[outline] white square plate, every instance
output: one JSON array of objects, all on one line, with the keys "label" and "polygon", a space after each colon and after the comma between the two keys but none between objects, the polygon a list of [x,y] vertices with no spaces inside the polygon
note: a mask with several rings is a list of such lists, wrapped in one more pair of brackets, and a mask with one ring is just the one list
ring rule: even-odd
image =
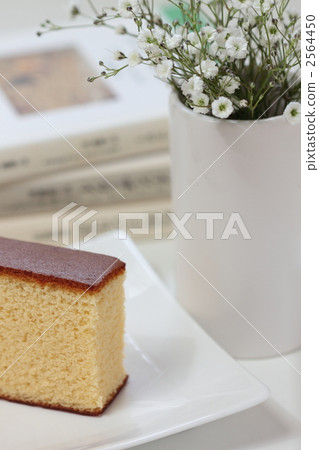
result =
[{"label": "white square plate", "polygon": [[101,417],[90,417],[0,401],[0,448],[8,450],[67,449],[121,449],[128,448],[203,424],[249,408],[262,402],[268,397],[268,389],[241,367],[212,340],[208,337],[171,296],[132,242],[117,239],[117,233],[109,233],[85,244],[87,250],[102,253],[106,253],[119,257],[127,263],[126,294],[127,298],[126,368],[129,375],[128,384]]}]

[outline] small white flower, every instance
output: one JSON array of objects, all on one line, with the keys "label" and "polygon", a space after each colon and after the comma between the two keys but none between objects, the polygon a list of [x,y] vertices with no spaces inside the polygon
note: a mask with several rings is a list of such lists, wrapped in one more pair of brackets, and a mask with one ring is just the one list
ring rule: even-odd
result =
[{"label": "small white flower", "polygon": [[180,46],[183,40],[183,38],[180,34],[176,34],[166,39],[166,44],[167,48],[171,50],[176,48]]},{"label": "small white flower", "polygon": [[276,0],[253,0],[252,5],[253,9],[256,10],[259,15],[262,15],[263,12],[269,11],[269,10],[274,4]]},{"label": "small white flower", "polygon": [[[281,38],[282,40],[282,34],[284,34],[284,28],[283,24],[279,21],[278,20],[277,24],[272,23],[272,21],[268,21],[265,26],[262,27],[261,38],[260,40],[262,45],[268,45],[268,39],[271,45],[272,45],[279,41]],[[265,28],[266,25],[266,30]]]},{"label": "small white flower", "polygon": [[200,64],[200,65],[196,67],[196,70],[200,72],[204,75],[205,78],[211,79],[215,77],[217,75],[218,71],[218,67],[214,61],[210,60],[203,60]]},{"label": "small white flower", "polygon": [[136,16],[140,11],[139,1],[137,0],[119,0],[118,8],[118,12],[121,17],[126,18],[133,18],[135,14]]},{"label": "small white flower", "polygon": [[212,102],[212,112],[214,116],[219,118],[224,119],[229,117],[233,111],[233,107],[232,102],[227,98],[222,96]]},{"label": "small white flower", "polygon": [[153,16],[154,23],[157,25],[161,25],[162,23],[162,19],[160,15],[156,13]]},{"label": "small white flower", "polygon": [[217,52],[219,47],[216,41],[214,41],[209,47],[208,51],[209,55],[213,56],[214,58],[217,54]]},{"label": "small white flower", "polygon": [[217,53],[216,57],[217,56],[221,62],[223,62],[227,59],[231,60],[230,59],[230,58],[226,50],[227,49],[219,48],[217,52]]},{"label": "small white flower", "polygon": [[153,46],[156,41],[153,36],[150,29],[146,28],[141,29],[141,30],[138,35],[138,44],[140,48],[146,51],[147,51]]},{"label": "small white flower", "polygon": [[193,75],[189,80],[185,80],[182,85],[181,88],[183,93],[185,97],[189,96],[192,97],[200,94],[203,92],[204,84],[203,80],[199,77],[195,75]]},{"label": "small white flower", "polygon": [[284,111],[283,115],[287,120],[290,124],[294,125],[300,123],[301,119],[301,104],[298,102],[290,102],[286,107]]},{"label": "small white flower", "polygon": [[159,44],[161,44],[163,40],[165,32],[164,31],[164,30],[156,26],[152,31],[154,36],[158,43]]},{"label": "small white flower", "polygon": [[228,32],[227,28],[218,27],[217,29],[217,33],[216,38],[215,40],[218,45],[219,46],[223,47],[224,46],[226,41],[226,37],[228,33]]},{"label": "small white flower", "polygon": [[121,35],[126,34],[127,30],[126,29],[123,25],[120,24],[115,27],[115,32],[116,34],[120,34]]},{"label": "small white flower", "polygon": [[118,50],[113,53],[113,60],[117,60],[117,61],[125,59],[126,57],[124,53]]},{"label": "small white flower", "polygon": [[134,67],[142,63],[142,58],[140,54],[137,51],[133,50],[128,55],[128,63],[130,67]]},{"label": "small white flower", "polygon": [[191,106],[194,112],[202,114],[207,114],[209,111],[208,104],[209,106],[209,98],[206,94],[202,93],[201,94],[197,94],[192,97],[192,102]]},{"label": "small white flower", "polygon": [[209,42],[212,42],[215,38],[217,34],[217,30],[210,26],[206,26],[202,28],[201,28],[200,32],[203,37]]},{"label": "small white flower", "polygon": [[161,80],[166,81],[171,75],[173,64],[174,63],[170,60],[164,60],[159,64],[157,65],[156,70],[158,76]]},{"label": "small white flower", "polygon": [[240,99],[239,106],[242,108],[246,108],[248,105],[248,101],[246,99],[242,99],[241,101]]},{"label": "small white flower", "polygon": [[201,49],[201,43],[197,33],[193,32],[192,32],[188,34],[187,39],[189,41],[190,45],[187,46],[187,47],[189,54],[194,55],[196,55],[195,56],[199,54]]},{"label": "small white flower", "polygon": [[234,8],[243,11],[245,11],[252,6],[252,0],[231,0],[231,3]]},{"label": "small white flower", "polygon": [[251,8],[250,8],[245,11],[245,17],[242,24],[242,28],[244,31],[248,31],[250,28],[254,28],[255,27],[257,23],[256,20],[258,16],[257,12],[256,12]]},{"label": "small white flower", "polygon": [[235,36],[230,36],[227,40],[225,46],[228,55],[233,58],[238,59],[242,59],[246,57],[248,52],[247,47],[247,42],[244,38]]},{"label": "small white flower", "polygon": [[240,83],[238,79],[228,75],[221,77],[220,82],[221,87],[223,88],[225,92],[229,94],[233,94],[240,86]]},{"label": "small white flower", "polygon": [[217,55],[219,59],[221,62],[225,62],[227,58],[230,62],[232,62],[226,50],[227,49],[220,48],[217,53]]},{"label": "small white flower", "polygon": [[248,31],[251,25],[249,20],[247,18],[243,20],[242,26],[243,30]]},{"label": "small white flower", "polygon": [[180,89],[183,83],[184,83],[184,79],[182,78],[172,77],[172,79],[176,85],[180,87]]},{"label": "small white flower", "polygon": [[226,28],[221,28],[223,27],[217,28],[216,40],[217,44],[221,47],[225,47],[226,42],[231,36],[240,37],[242,36],[242,32],[240,28],[234,25],[231,25]]},{"label": "small white flower", "polygon": [[199,44],[200,44],[200,40],[197,34],[198,33],[192,32],[188,34],[187,39],[190,43],[191,45],[195,46]]},{"label": "small white flower", "polygon": [[[150,53],[154,56],[159,55],[161,52],[159,45],[161,42],[163,35],[162,33],[162,35],[156,30],[155,29],[151,30],[147,28],[143,28],[140,32],[138,36],[138,46],[146,52]],[[159,43],[158,39],[159,37],[160,41]]]}]

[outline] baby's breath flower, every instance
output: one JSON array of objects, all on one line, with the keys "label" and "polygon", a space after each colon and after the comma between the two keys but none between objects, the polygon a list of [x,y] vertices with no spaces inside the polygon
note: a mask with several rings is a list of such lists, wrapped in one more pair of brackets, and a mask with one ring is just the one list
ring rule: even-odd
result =
[{"label": "baby's breath flower", "polygon": [[241,108],[246,108],[248,105],[248,101],[245,99],[241,99],[243,100],[240,100],[239,104]]},{"label": "baby's breath flower", "polygon": [[286,107],[283,114],[284,116],[290,124],[294,125],[300,123],[301,119],[301,106],[299,102],[290,102]]},{"label": "baby's breath flower", "polygon": [[210,60],[203,60],[200,64],[200,65],[196,67],[196,70],[204,75],[205,78],[212,79],[217,75],[218,71],[218,67],[216,63],[214,61]]},{"label": "baby's breath flower", "polygon": [[163,60],[161,63],[157,64],[157,68],[156,69],[157,75],[161,80],[166,81],[171,75],[173,64],[174,63],[170,60]]},{"label": "baby's breath flower", "polygon": [[171,37],[166,38],[166,44],[167,48],[171,50],[176,48],[180,46],[183,40],[183,37],[179,34],[175,34]]},{"label": "baby's breath flower", "polygon": [[201,27],[200,34],[208,41],[206,42],[210,42],[214,41],[215,38],[217,34],[217,30],[210,26],[206,26],[202,28]]},{"label": "baby's breath flower", "polygon": [[197,75],[193,75],[189,80],[185,80],[181,86],[181,89],[185,97],[192,97],[200,94],[203,92],[204,84],[203,80],[198,76]]},{"label": "baby's breath flower", "polygon": [[192,32],[190,32],[187,37],[187,39],[190,43],[191,45],[196,46],[196,45],[200,44],[200,40],[197,34],[198,33]]},{"label": "baby's breath flower", "polygon": [[118,50],[114,52],[113,55],[113,59],[116,60],[122,60],[126,58],[125,54],[122,52]]},{"label": "baby's breath flower", "polygon": [[138,37],[138,44],[140,48],[146,51],[149,51],[153,46],[155,42],[157,46],[157,43],[150,29],[148,28],[144,28],[139,32]]},{"label": "baby's breath flower", "polygon": [[225,92],[229,94],[233,94],[240,86],[240,83],[238,79],[228,75],[221,77],[220,81],[220,85]]},{"label": "baby's breath flower", "polygon": [[231,101],[227,98],[222,96],[212,102],[212,112],[214,116],[223,119],[227,118],[232,114],[233,110],[233,105]]},{"label": "baby's breath flower", "polygon": [[164,31],[163,30],[143,28],[140,32],[138,36],[138,46],[146,52],[150,53],[154,56],[156,56],[160,54],[162,49],[158,48],[162,41],[164,35]]},{"label": "baby's breath flower", "polygon": [[272,7],[274,4],[276,0],[253,0],[252,4],[252,8],[259,14],[261,15],[265,12],[269,11]]},{"label": "baby's breath flower", "polygon": [[155,13],[153,17],[153,20],[156,25],[161,25],[162,23],[162,19],[160,15],[156,13]]},{"label": "baby's breath flower", "polygon": [[156,26],[152,31],[154,36],[159,44],[162,42],[165,34],[164,30]]},{"label": "baby's breath flower", "polygon": [[227,49],[221,48],[219,48],[217,52],[217,55],[216,55],[222,63],[223,62],[227,60],[225,59],[230,59],[228,54],[226,50]]},{"label": "baby's breath flower", "polygon": [[120,34],[121,35],[126,34],[127,30],[126,29],[123,25],[120,24],[115,27],[115,32],[116,34]]},{"label": "baby's breath flower", "polygon": [[252,6],[252,4],[253,0],[231,0],[231,5],[238,10],[247,12],[245,11]]},{"label": "baby's breath flower", "polygon": [[70,13],[73,18],[79,15],[81,11],[81,8],[82,6],[80,1],[73,1],[73,0],[68,2],[68,5]]},{"label": "baby's breath flower", "polygon": [[243,20],[243,22],[242,26],[245,31],[248,31],[251,26],[250,22],[247,18]]},{"label": "baby's breath flower", "polygon": [[192,55],[198,55],[196,54],[200,53],[201,45],[200,40],[197,34],[198,33],[192,32],[188,34],[187,39],[187,41],[191,44],[186,48],[188,48],[188,52]]},{"label": "baby's breath flower", "polygon": [[176,87],[177,85],[180,89],[181,87],[184,82],[183,78],[180,78],[172,76],[172,79]]},{"label": "baby's breath flower", "polygon": [[[246,20],[247,20],[250,27],[255,27],[257,22],[257,14],[253,8],[251,8],[247,10],[246,15]],[[244,29],[246,30],[247,28],[245,27]]]},{"label": "baby's breath flower", "polygon": [[213,42],[212,42],[208,49],[208,51],[209,55],[215,57],[217,54],[219,47],[216,41],[215,41]]},{"label": "baby's breath flower", "polygon": [[209,111],[208,104],[209,106],[209,98],[206,94],[202,93],[200,94],[195,94],[192,98],[192,102],[191,106],[194,112],[202,114],[207,114]]},{"label": "baby's breath flower", "polygon": [[139,1],[137,0],[119,0],[118,8],[118,12],[121,17],[125,18],[129,18],[129,19],[134,17],[134,14],[138,14],[140,12],[140,8]]},{"label": "baby's breath flower", "polygon": [[130,67],[134,67],[142,63],[142,58],[140,54],[137,51],[133,50],[128,55],[127,60],[128,58],[128,63]]},{"label": "baby's breath flower", "polygon": [[217,28],[217,32],[215,40],[220,47],[225,47],[226,41],[232,36],[238,37],[242,36],[242,32],[241,29],[236,26],[229,26],[226,28]]},{"label": "baby's breath flower", "polygon": [[265,26],[262,27],[261,37],[260,41],[262,45],[267,45],[269,41],[271,45],[275,44],[277,42],[282,38],[282,34],[284,33],[284,29],[283,25],[280,21],[276,24],[275,25],[272,21],[268,21]]},{"label": "baby's breath flower", "polygon": [[247,42],[244,38],[235,36],[230,36],[227,40],[225,46],[228,55],[233,58],[238,59],[242,59],[246,57],[248,52],[247,47]]},{"label": "baby's breath flower", "polygon": [[221,27],[217,28],[217,34],[215,40],[218,45],[219,46],[223,47],[225,45],[226,39],[228,33],[227,28],[224,28]]}]

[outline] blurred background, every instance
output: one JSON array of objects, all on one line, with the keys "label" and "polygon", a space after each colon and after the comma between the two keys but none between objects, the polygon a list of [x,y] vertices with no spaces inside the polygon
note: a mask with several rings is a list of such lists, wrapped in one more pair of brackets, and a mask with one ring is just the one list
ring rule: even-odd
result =
[{"label": "blurred background", "polygon": [[[59,0],[55,2],[37,0],[5,2],[1,0],[0,34],[0,113],[2,118],[0,126],[0,235],[25,240],[52,243],[52,216],[73,206],[74,220],[91,210],[95,212],[99,233],[118,228],[118,212],[166,212],[170,210],[170,170],[168,144],[168,88],[146,67],[132,68],[109,80],[99,79],[92,83],[87,82],[88,77],[99,75],[101,68],[98,63],[101,58],[108,67],[120,68],[124,61],[115,61],[113,53],[118,49],[127,53],[136,47],[135,40],[126,35],[122,36],[104,27],[82,26],[93,22],[94,14],[85,0],[78,2]],[[55,24],[72,28],[56,32],[45,33],[40,37],[36,36],[37,31],[46,31],[39,25],[49,19]],[[70,12],[73,5],[78,5],[85,17],[72,18]],[[91,220],[86,220],[81,226],[81,233],[84,237],[91,229]],[[98,8],[118,4],[113,2],[96,0],[93,4]],[[171,228],[163,213],[163,229]],[[162,12],[167,8],[168,2],[158,2]],[[153,236],[153,214],[150,214],[151,229],[149,239]],[[129,27],[131,21],[122,19],[119,23]],[[132,220],[129,227],[139,226],[139,221]]]}]

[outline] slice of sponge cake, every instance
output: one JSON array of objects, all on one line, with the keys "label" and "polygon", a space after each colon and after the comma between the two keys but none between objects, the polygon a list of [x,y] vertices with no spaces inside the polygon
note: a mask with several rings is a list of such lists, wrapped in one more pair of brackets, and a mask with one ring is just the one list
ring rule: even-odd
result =
[{"label": "slice of sponge cake", "polygon": [[0,398],[23,403],[91,415],[100,414],[113,399],[125,383],[127,378],[123,365],[124,329],[124,293],[123,284],[125,273],[125,264],[113,257],[76,250],[0,238]]}]

